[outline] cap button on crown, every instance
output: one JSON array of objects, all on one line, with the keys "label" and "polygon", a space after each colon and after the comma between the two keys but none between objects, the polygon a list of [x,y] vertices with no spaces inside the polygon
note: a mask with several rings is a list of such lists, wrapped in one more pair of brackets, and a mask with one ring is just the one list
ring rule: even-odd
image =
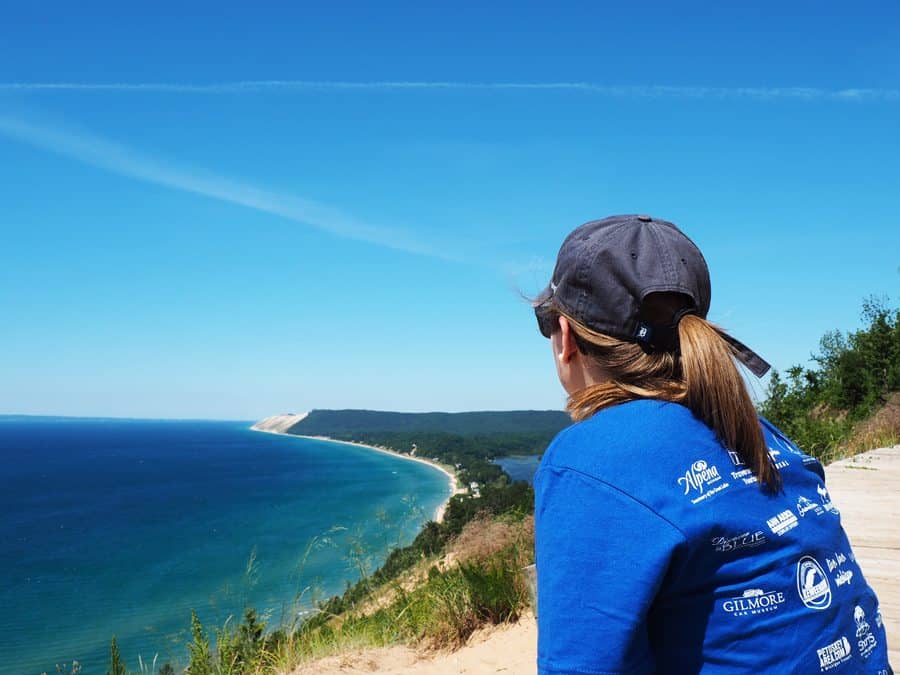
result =
[{"label": "cap button on crown", "polygon": [[651,216],[643,214],[637,216],[638,220],[642,221],[643,222],[648,222],[652,221],[652,220]]}]

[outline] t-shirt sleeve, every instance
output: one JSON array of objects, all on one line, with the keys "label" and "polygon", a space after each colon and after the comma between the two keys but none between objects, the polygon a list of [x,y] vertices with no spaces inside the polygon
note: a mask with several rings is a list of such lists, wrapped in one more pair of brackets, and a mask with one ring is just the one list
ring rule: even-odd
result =
[{"label": "t-shirt sleeve", "polygon": [[572,469],[551,466],[540,468],[535,478],[535,515],[538,633],[538,669],[540,674],[577,673],[593,674],[614,673],[653,673],[655,666],[648,639],[648,613],[667,571],[675,548],[685,540],[677,529],[646,506],[607,483]]}]

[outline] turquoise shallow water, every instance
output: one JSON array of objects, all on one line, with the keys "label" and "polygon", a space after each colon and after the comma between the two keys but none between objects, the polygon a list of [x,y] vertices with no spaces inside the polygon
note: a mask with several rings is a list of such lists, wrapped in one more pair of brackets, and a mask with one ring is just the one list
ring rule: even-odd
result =
[{"label": "turquoise shallow water", "polygon": [[[246,605],[254,606],[273,624],[290,620],[317,598],[339,592],[364,569],[375,569],[391,547],[408,543],[450,493],[445,475],[426,465],[347,445],[252,432],[248,423],[31,419],[0,420],[0,608],[0,673],[55,672],[55,664],[80,660],[86,675],[105,672],[109,640],[114,633],[130,668],[137,669],[137,657],[184,664],[190,611],[195,608],[205,625],[219,625]],[[356,543],[364,554],[350,555]]]}]

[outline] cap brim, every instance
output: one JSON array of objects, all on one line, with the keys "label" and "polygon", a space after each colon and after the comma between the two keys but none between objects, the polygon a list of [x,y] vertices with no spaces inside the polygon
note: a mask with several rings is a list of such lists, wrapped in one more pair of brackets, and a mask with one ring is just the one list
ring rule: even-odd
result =
[{"label": "cap brim", "polygon": [[736,358],[749,369],[752,373],[758,377],[762,377],[771,369],[771,365],[751,349],[741,342],[723,331],[717,330],[719,334],[731,347]]}]

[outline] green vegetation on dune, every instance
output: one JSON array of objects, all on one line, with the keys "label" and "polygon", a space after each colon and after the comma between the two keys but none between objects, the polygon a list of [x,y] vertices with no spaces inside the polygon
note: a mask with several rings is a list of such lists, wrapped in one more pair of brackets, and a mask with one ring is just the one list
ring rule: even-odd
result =
[{"label": "green vegetation on dune", "polygon": [[[529,596],[523,568],[534,561],[533,519],[522,511],[523,502],[497,516],[483,510],[452,536],[445,524],[429,523],[412,546],[394,552],[382,568],[355,584],[341,597],[321,603],[317,613],[294,625],[282,626],[268,633],[252,608],[246,610],[242,622],[218,628],[211,633],[203,627],[194,612],[191,616],[191,641],[188,645],[189,661],[186,671],[189,675],[233,675],[286,673],[310,660],[352,648],[423,643],[433,647],[459,647],[473,631],[484,624],[515,621],[528,606]],[[124,673],[116,645],[114,639],[111,648],[112,672]],[[528,486],[520,483],[523,498],[532,499]],[[159,669],[159,675],[173,672],[169,663]],[[154,671],[142,665],[141,674],[152,675]],[[495,508],[507,508],[507,503],[492,503]]]},{"label": "green vegetation on dune", "polygon": [[[533,519],[513,510],[501,516],[480,516],[469,523],[456,539],[446,542],[435,553],[418,557],[407,573],[372,586],[368,593],[351,603],[325,604],[321,612],[303,624],[298,636],[298,655],[305,658],[352,644],[377,646],[401,642],[425,642],[431,647],[459,646],[479,625],[515,620],[528,605],[527,586],[521,568],[533,562]],[[460,559],[453,563],[448,562],[445,555],[451,547]],[[462,540],[466,543],[454,548],[453,543]],[[417,578],[415,572],[428,571]]]},{"label": "green vegetation on dune", "polygon": [[441,553],[452,539],[461,533],[466,525],[479,517],[506,517],[521,518],[533,513],[534,495],[531,486],[521,482],[508,485],[502,480],[495,484],[483,486],[478,497],[470,495],[457,495],[451,498],[444,519],[441,523],[429,522],[410,545],[392,550],[383,565],[370,576],[362,578],[355,584],[348,586],[343,595],[333,597],[321,604],[320,608],[328,616],[355,609],[365,602],[372,588],[391,581],[416,564],[430,556]]},{"label": "green vegetation on dune", "polygon": [[461,483],[465,487],[473,481],[483,485],[502,479],[504,475],[500,467],[490,461],[495,458],[510,455],[538,455],[542,453],[557,431],[482,434],[470,436],[464,436],[442,432],[421,431],[417,432],[390,431],[372,432],[365,431],[347,432],[333,431],[323,435],[339,440],[352,441],[374,446],[388,448],[396,452],[435,460],[450,467],[455,467]]},{"label": "green vegetation on dune", "polygon": [[766,398],[760,405],[761,412],[807,452],[827,462],[839,457],[879,445],[894,444],[900,439],[900,411],[895,409],[896,394],[900,389],[900,309],[893,309],[877,299],[869,299],[863,303],[862,316],[866,325],[857,331],[845,333],[836,330],[828,333],[821,339],[818,352],[813,355],[814,368],[807,368],[797,365],[786,370],[786,379],[776,372],[772,374]]}]

